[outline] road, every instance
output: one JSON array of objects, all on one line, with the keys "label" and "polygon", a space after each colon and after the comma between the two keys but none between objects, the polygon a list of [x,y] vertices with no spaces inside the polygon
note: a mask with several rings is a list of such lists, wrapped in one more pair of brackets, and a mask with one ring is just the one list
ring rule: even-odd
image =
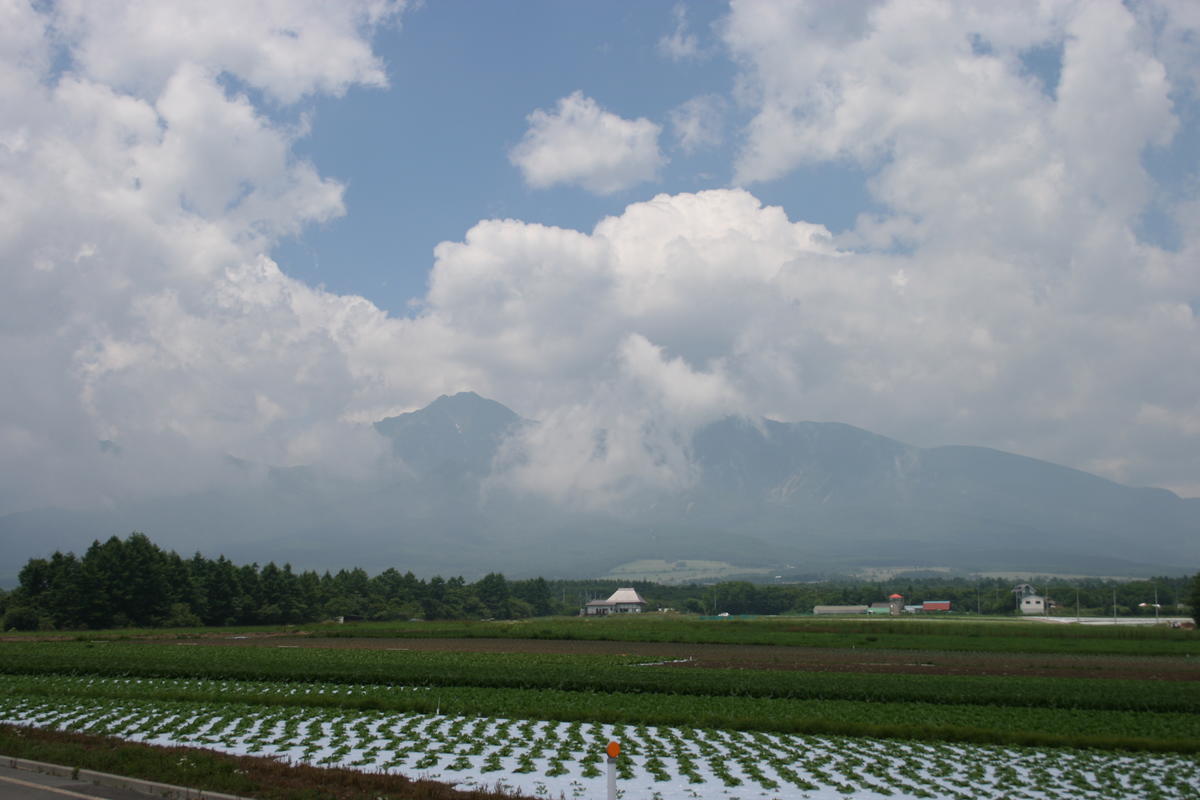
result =
[{"label": "road", "polygon": [[112,800],[147,800],[148,795],[129,790],[102,786],[74,779],[68,776],[51,776],[28,770],[13,769],[6,766],[0,766],[0,800],[62,800],[66,798]]},{"label": "road", "polygon": [[1141,626],[1161,624],[1162,625],[1169,625],[1193,622],[1191,617],[1170,617],[1164,616],[1158,619],[1151,617],[1078,617],[1068,614],[1057,616],[1032,616],[1022,618],[1031,621],[1059,623],[1075,623],[1093,625],[1126,625]]}]

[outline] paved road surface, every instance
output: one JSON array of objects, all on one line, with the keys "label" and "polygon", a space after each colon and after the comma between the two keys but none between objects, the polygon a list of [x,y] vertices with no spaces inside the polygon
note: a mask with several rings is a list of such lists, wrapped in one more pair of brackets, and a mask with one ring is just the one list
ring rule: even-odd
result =
[{"label": "paved road surface", "polygon": [[0,765],[0,800],[61,800],[65,798],[111,800],[147,800],[148,795],[129,790],[102,786],[74,779],[68,776],[51,776],[28,770],[14,769]]},{"label": "paved road surface", "polygon": [[1078,623],[1088,625],[1125,625],[1144,626],[1160,624],[1173,626],[1177,624],[1188,623],[1193,621],[1191,617],[1164,616],[1159,619],[1152,617],[1076,617],[1070,613],[1057,616],[1032,616],[1022,618],[1031,621],[1058,623]]}]

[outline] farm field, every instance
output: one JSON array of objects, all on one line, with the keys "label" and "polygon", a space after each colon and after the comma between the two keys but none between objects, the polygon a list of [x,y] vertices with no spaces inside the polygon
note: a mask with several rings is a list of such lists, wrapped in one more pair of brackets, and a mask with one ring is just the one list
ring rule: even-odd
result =
[{"label": "farm field", "polygon": [[[1031,798],[1195,798],[1200,788],[1200,639],[1175,631],[1139,631],[1137,636],[1080,637],[1073,629],[1040,628],[1052,635],[1008,635],[1006,651],[911,647],[945,637],[976,640],[972,626],[931,631],[929,622],[906,631],[894,625],[867,629],[876,640],[893,637],[886,647],[821,647],[644,640],[647,629],[712,639],[730,635],[727,621],[663,626],[644,620],[628,626],[604,625],[605,638],[570,639],[429,635],[459,633],[464,626],[429,624],[414,637],[380,636],[381,626],[371,626],[366,637],[345,636],[359,626],[344,626],[337,637],[216,632],[144,641],[0,641],[0,723],[85,732],[162,745],[200,746],[237,754],[272,755],[300,762],[433,778],[467,789],[493,788],[500,781],[527,796],[603,797],[602,746],[611,737],[623,742],[619,784],[626,798],[754,797]],[[738,622],[737,636],[750,639],[789,635],[773,621]],[[835,637],[864,637],[862,622],[849,620],[822,628]],[[1081,640],[1099,649],[1117,642],[1116,652],[1077,652]],[[1144,644],[1152,655],[1122,654],[1129,641]]]},{"label": "farm field", "polygon": [[761,733],[710,729],[592,724],[478,716],[344,712],[293,706],[284,711],[259,709],[238,704],[118,703],[85,708],[63,701],[22,702],[9,699],[0,704],[3,722],[87,731],[161,745],[194,745],[237,754],[260,754],[324,766],[400,772],[411,777],[444,781],[466,790],[503,784],[533,797],[597,797],[603,794],[602,748],[608,740],[620,740],[624,751],[617,771],[624,796],[681,800],[685,798],[890,797],[899,800],[911,798],[1189,798],[1200,783],[1200,766],[1195,758],[1178,755],[1121,754],[1090,750],[1054,750]]},{"label": "farm field", "polygon": [[678,615],[645,614],[587,619],[568,617],[494,621],[441,621],[322,623],[303,628],[258,626],[212,629],[120,629],[79,633],[0,633],[0,641],[67,640],[152,640],[175,639],[223,642],[239,636],[252,643],[262,637],[291,637],[356,641],[370,638],[415,640],[426,639],[532,640],[582,643],[593,642],[755,645],[809,649],[916,650],[974,653],[1029,653],[1136,656],[1195,655],[1199,647],[1196,632],[1151,625],[1095,625],[1055,624],[1005,617],[876,618],[862,617],[773,617],[715,620]]},{"label": "farm field", "polygon": [[925,650],[980,653],[1041,653],[1094,655],[1195,655],[1198,648],[1195,632],[1156,626],[1112,626],[1054,625],[1011,618],[956,618],[775,617],[717,620],[681,616],[648,614],[593,619],[559,618],[506,621],[467,621],[388,623],[362,623],[313,627],[307,635],[324,638],[472,638],[756,645],[790,647],[883,650]]},{"label": "farm field", "polygon": [[926,650],[814,647],[593,640],[490,638],[417,638],[274,636],[234,636],[206,640],[205,644],[242,647],[323,648],[444,652],[630,655],[667,661],[678,667],[958,675],[1006,675],[1030,677],[1105,677],[1141,680],[1200,680],[1200,660],[1189,658],[1170,658],[1124,655],[1117,656],[1014,652],[998,653]]}]

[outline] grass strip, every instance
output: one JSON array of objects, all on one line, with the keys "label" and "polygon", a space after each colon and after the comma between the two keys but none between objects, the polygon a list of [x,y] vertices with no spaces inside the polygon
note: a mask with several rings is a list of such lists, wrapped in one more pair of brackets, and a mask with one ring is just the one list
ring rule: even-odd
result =
[{"label": "grass strip", "polygon": [[458,686],[681,695],[732,696],[789,699],[831,699],[864,701],[1107,710],[1200,713],[1200,682],[1160,682],[1111,679],[1005,676],[956,676],[773,671],[632,666],[638,659],[616,656],[533,655],[322,649],[231,648],[153,644],[48,642],[0,644],[0,672],[14,674],[92,675],[113,677],[190,678],[279,681],[326,681],[343,684]]},{"label": "grass strip", "polygon": [[285,764],[275,759],[223,754],[191,747],[161,747],[84,734],[5,725],[0,725],[0,751],[2,755],[104,772],[175,785],[268,800],[529,800],[528,796],[505,791],[460,791],[438,782],[409,780],[403,776]]}]

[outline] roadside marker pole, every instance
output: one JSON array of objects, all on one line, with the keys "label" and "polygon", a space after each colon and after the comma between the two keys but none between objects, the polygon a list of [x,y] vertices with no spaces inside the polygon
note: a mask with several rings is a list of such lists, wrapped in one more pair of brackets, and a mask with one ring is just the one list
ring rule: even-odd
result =
[{"label": "roadside marker pole", "polygon": [[607,761],[607,800],[616,800],[617,796],[616,787],[616,762],[621,750],[619,742],[614,741],[610,741],[606,747]]}]

